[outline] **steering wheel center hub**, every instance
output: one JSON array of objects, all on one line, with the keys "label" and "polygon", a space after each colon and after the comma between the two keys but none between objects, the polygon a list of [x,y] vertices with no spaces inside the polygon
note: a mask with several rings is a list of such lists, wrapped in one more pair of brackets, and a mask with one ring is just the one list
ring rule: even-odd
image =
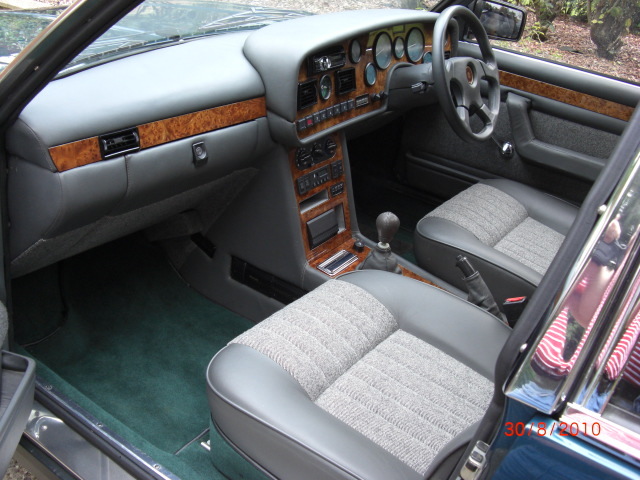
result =
[{"label": "steering wheel center hub", "polygon": [[466,70],[466,76],[467,80],[470,85],[473,84],[474,78],[474,73],[472,68],[470,67],[472,66],[467,65]]}]

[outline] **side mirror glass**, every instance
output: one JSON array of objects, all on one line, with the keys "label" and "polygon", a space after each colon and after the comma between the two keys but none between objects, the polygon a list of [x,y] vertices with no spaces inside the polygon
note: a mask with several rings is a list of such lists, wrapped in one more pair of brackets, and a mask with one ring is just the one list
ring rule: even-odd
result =
[{"label": "side mirror glass", "polygon": [[527,13],[525,9],[495,0],[477,0],[473,8],[474,13],[478,16],[487,33],[487,36],[491,39],[511,41],[518,41],[522,36],[526,22],[526,17]]}]

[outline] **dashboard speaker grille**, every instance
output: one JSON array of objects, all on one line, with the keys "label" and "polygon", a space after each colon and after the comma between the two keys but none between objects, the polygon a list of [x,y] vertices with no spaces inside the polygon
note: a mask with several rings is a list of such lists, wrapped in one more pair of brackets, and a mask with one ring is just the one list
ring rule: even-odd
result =
[{"label": "dashboard speaker grille", "polygon": [[298,84],[297,101],[297,110],[299,111],[309,107],[316,104],[318,100],[318,96],[317,85],[316,80],[310,80],[305,82]]},{"label": "dashboard speaker grille", "polygon": [[133,128],[103,135],[99,137],[99,140],[101,151],[103,158],[110,158],[119,155],[139,150],[140,146],[139,137],[137,128]]},{"label": "dashboard speaker grille", "polygon": [[356,79],[355,68],[351,68],[347,69],[336,71],[336,88],[338,95],[346,94],[355,90],[356,88]]}]

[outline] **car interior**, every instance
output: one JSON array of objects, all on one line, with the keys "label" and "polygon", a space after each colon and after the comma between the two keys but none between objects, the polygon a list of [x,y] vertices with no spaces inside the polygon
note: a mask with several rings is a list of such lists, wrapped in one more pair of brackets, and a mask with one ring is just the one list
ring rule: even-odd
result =
[{"label": "car interior", "polygon": [[640,97],[640,86],[492,46],[471,5],[453,7],[440,14],[416,10],[367,10],[303,16],[258,29],[204,37],[111,60],[54,78],[26,105],[6,134],[7,238],[10,282],[9,319],[14,351],[36,361],[40,402],[51,392],[64,401],[57,414],[95,419],[120,443],[180,478],[445,478],[462,467],[482,418],[502,388],[494,380],[500,353],[572,227],[583,202],[615,148]]}]

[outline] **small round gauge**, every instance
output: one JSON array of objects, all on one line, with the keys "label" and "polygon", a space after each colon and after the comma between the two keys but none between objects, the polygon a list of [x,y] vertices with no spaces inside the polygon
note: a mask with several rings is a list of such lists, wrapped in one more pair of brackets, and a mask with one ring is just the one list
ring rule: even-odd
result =
[{"label": "small round gauge", "polygon": [[374,50],[374,59],[377,67],[381,69],[386,69],[390,65],[392,58],[392,44],[390,36],[385,32],[379,34],[374,43],[373,52]]},{"label": "small round gauge", "polygon": [[357,39],[354,39],[351,43],[349,49],[349,56],[352,63],[357,63],[360,61],[362,53],[362,49],[360,43]]},{"label": "small round gauge", "polygon": [[393,49],[395,58],[398,59],[402,58],[405,52],[405,43],[403,38],[402,37],[398,37],[394,40],[393,45]]},{"label": "small round gauge", "polygon": [[377,71],[375,65],[372,63],[368,63],[370,64],[367,64],[364,71],[365,75],[365,82],[368,86],[372,86],[376,83],[377,77]]},{"label": "small round gauge", "polygon": [[426,52],[423,57],[423,63],[428,63],[426,64],[432,63],[432,52]]},{"label": "small round gauge", "polygon": [[421,59],[423,54],[424,48],[424,36],[422,32],[419,28],[414,28],[409,31],[407,36],[406,47],[407,56],[411,62],[416,63]]},{"label": "small round gauge", "polygon": [[327,100],[330,98],[332,91],[332,81],[330,75],[323,75],[320,79],[319,86],[319,90],[320,96],[323,100]]}]

